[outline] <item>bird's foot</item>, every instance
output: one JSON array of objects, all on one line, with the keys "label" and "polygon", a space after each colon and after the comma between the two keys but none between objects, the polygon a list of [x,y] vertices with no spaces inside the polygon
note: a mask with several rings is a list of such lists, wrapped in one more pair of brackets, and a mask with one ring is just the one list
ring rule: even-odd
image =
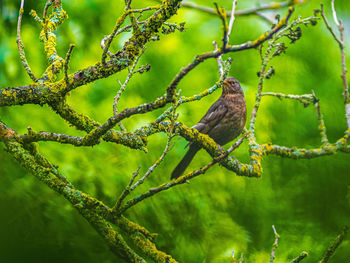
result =
[{"label": "bird's foot", "polygon": [[227,151],[222,147],[223,146],[217,145],[221,154],[223,154]]}]

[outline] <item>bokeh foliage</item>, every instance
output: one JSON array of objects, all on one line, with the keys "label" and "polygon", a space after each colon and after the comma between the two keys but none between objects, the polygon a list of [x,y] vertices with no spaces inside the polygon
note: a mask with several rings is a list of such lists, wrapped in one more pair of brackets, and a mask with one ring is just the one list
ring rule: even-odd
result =
[{"label": "bokeh foliage", "polygon": [[[249,262],[267,262],[273,240],[272,223],[282,236],[277,253],[278,263],[287,261],[305,250],[310,253],[305,262],[315,262],[342,226],[349,223],[350,173],[350,155],[339,154],[310,160],[290,160],[273,156],[265,157],[263,164],[264,172],[262,179],[240,178],[220,166],[215,166],[205,174],[187,184],[169,190],[141,203],[128,211],[127,216],[152,231],[159,233],[157,245],[181,262],[227,262],[233,250],[244,253]],[[25,171],[2,149],[0,153],[0,249],[4,262],[98,262],[112,262],[116,259],[97,234],[69,204]],[[346,126],[344,115],[339,48],[320,21],[316,27],[303,28],[303,37],[294,44],[290,44],[287,53],[271,61],[277,73],[265,83],[264,90],[292,94],[310,93],[312,88],[320,99],[330,142],[342,136]],[[138,166],[145,172],[161,154],[166,140],[166,135],[158,134],[149,138],[148,154],[122,146],[103,143],[92,148],[82,148],[54,143],[40,143],[40,151],[58,165],[63,173],[80,189],[112,206]],[[160,41],[150,42],[140,62],[151,64],[151,71],[142,75],[134,75],[119,104],[120,109],[151,101],[164,92],[174,75],[196,55],[212,49],[212,40],[220,41],[222,36],[220,20],[215,16],[181,8],[171,22],[186,22],[186,31],[162,36]],[[71,42],[77,45],[70,62],[70,73],[98,61],[101,57],[100,40],[111,31],[123,7],[123,1],[90,0],[62,1],[69,18],[57,31],[57,49],[63,58]],[[258,117],[256,133],[260,143],[269,141],[286,146],[312,147],[320,144],[315,110],[311,104],[307,109],[297,102],[264,97]],[[1,4],[0,31],[0,87],[17,86],[31,83],[20,62],[16,44],[16,26],[19,1],[5,0]],[[74,90],[68,101],[77,110],[85,113],[102,123],[112,115],[113,98],[118,90],[117,79],[124,80],[126,71]],[[28,125],[37,131],[48,131],[82,136],[82,133],[70,127],[46,106],[27,105],[0,108],[1,120],[20,133],[25,133]],[[47,63],[39,38],[40,28],[28,14],[31,9],[42,10],[44,1],[26,1],[24,18],[22,24],[22,39],[25,45],[27,58],[34,72],[43,73]],[[253,105],[260,62],[257,49],[225,55],[234,58],[230,74],[240,80],[244,89],[249,113]],[[183,95],[191,95],[213,85],[218,77],[216,61],[212,59],[200,65],[179,84]],[[239,44],[255,38],[268,29],[270,25],[255,16],[236,18],[230,43]],[[185,140],[180,140],[158,169],[137,191],[141,192],[164,181],[184,153]],[[183,105],[179,110],[181,120],[188,126],[195,124],[219,95],[218,91],[198,102]],[[350,46],[350,7],[346,0],[337,0],[338,17],[344,20],[347,46]],[[129,131],[158,117],[159,111],[133,117],[123,122]],[[296,7],[295,15],[311,16],[314,9],[319,8],[319,1],[309,1]],[[331,262],[346,262],[350,255],[348,241],[344,241]],[[195,169],[211,160],[203,150],[190,166]],[[248,160],[247,145],[243,145],[235,154],[241,160]],[[239,1],[237,9],[243,9],[256,5],[257,1]],[[127,33],[115,40],[113,48],[119,48],[127,38]],[[145,7],[156,2],[135,0],[132,6]],[[219,3],[230,10],[231,2],[224,0]],[[196,1],[202,5],[212,6],[212,1]],[[330,5],[325,2],[325,9],[330,16]],[[286,10],[278,10],[283,16]]]}]

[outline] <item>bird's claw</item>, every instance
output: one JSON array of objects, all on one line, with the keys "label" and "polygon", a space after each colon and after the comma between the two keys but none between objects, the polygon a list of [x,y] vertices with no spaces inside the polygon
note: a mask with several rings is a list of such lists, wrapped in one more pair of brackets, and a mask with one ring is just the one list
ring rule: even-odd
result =
[{"label": "bird's claw", "polygon": [[224,148],[219,145],[217,145],[221,154],[224,154],[226,151]]}]

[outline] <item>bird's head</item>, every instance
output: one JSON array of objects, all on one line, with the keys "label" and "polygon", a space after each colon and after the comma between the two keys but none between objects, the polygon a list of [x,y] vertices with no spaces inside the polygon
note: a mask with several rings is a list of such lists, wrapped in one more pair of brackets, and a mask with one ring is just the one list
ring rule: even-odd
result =
[{"label": "bird's head", "polygon": [[238,93],[242,94],[243,92],[241,88],[240,84],[237,79],[236,79],[232,77],[227,77],[223,82],[222,89],[223,87],[223,94],[234,94]]}]

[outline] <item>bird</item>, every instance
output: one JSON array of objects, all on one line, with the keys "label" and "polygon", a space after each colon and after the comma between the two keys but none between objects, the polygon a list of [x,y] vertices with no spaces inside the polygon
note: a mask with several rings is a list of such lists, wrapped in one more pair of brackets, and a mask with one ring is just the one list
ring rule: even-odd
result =
[{"label": "bird", "polygon": [[[211,137],[220,147],[233,140],[240,135],[245,125],[246,119],[246,105],[243,91],[238,80],[233,77],[227,77],[222,84],[222,94],[218,100],[210,107],[202,119],[194,126],[192,128]],[[196,154],[202,147],[192,142],[189,145],[188,151],[173,171],[171,175],[171,179],[176,179],[182,175]]]}]

